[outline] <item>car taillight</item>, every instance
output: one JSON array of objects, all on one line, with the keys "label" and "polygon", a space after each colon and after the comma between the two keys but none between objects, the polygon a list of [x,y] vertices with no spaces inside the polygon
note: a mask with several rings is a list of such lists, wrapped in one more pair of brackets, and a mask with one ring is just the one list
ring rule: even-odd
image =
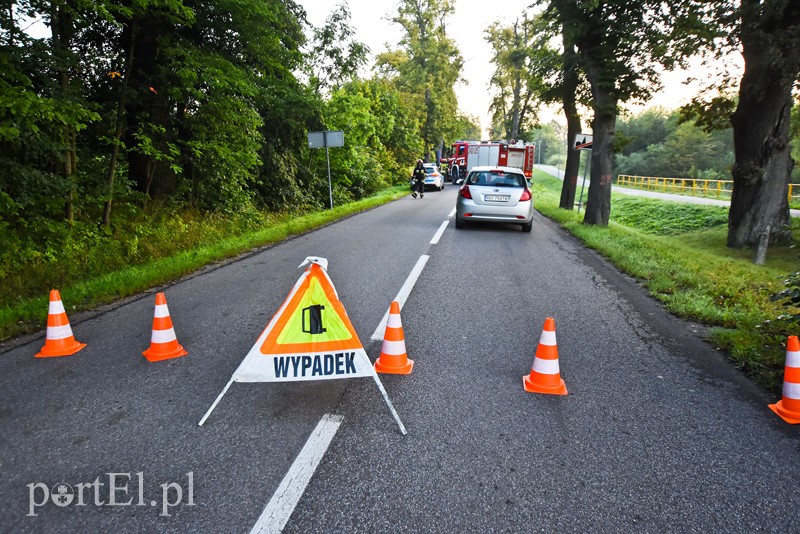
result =
[{"label": "car taillight", "polygon": [[527,201],[531,200],[531,194],[529,190],[525,189],[522,194],[519,201],[521,202],[523,201]]},{"label": "car taillight", "polygon": [[471,193],[469,187],[465,186],[460,189],[460,197],[468,199],[472,199]]}]

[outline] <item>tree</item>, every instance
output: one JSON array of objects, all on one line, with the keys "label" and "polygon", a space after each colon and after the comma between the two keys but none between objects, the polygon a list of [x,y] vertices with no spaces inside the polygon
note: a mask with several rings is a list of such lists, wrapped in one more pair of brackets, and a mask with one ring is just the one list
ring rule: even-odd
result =
[{"label": "tree", "polygon": [[445,18],[454,12],[453,0],[401,0],[397,9],[397,14],[392,20],[403,27],[404,33],[400,43],[401,50],[382,54],[378,59],[378,66],[388,72],[394,71],[400,89],[414,96],[420,107],[422,116],[420,136],[423,140],[425,158],[429,159],[433,151],[442,145],[443,140],[453,134],[456,128],[458,109],[454,86],[460,79],[463,61],[453,40],[447,36]]},{"label": "tree", "polygon": [[657,0],[603,0],[592,2],[584,2],[577,0],[549,0],[549,15],[561,24],[567,42],[575,44],[579,54],[579,62],[591,86],[593,117],[592,121],[593,139],[591,178],[584,223],[604,226],[608,224],[611,205],[611,186],[615,124],[620,104],[637,99],[645,99],[658,84],[658,64],[669,70],[684,59],[704,38],[702,22],[711,8],[699,0],[690,0],[674,3]]},{"label": "tree", "polygon": [[537,119],[536,109],[534,106],[537,80],[534,76],[534,70],[531,63],[535,60],[534,34],[531,22],[524,13],[521,21],[518,17],[510,26],[505,27],[498,23],[494,23],[485,31],[486,39],[492,46],[495,71],[490,81],[490,85],[496,87],[497,93],[491,104],[490,109],[493,113],[493,123],[502,125],[503,137],[510,140],[520,139],[522,130],[530,127]]},{"label": "tree", "polygon": [[772,243],[789,243],[791,239],[787,193],[787,188],[793,166],[789,141],[793,85],[800,75],[800,50],[797,45],[800,40],[800,3],[796,0],[742,0],[739,9],[740,38],[745,67],[740,86],[738,104],[731,118],[734,133],[735,161],[733,172],[734,187],[729,215],[727,246],[734,248],[757,245],[761,235],[768,231]]},{"label": "tree", "polygon": [[309,76],[309,84],[316,93],[325,92],[357,76],[358,70],[365,64],[370,50],[366,45],[353,39],[355,33],[350,25],[351,15],[346,3],[341,3],[330,14],[322,27],[313,29],[313,36],[310,50],[306,57],[305,65]]},{"label": "tree", "polygon": [[734,185],[729,216],[727,243],[730,248],[754,247],[769,228],[769,240],[773,243],[788,243],[791,239],[787,193],[787,188],[794,166],[791,147],[792,131],[792,88],[800,77],[800,52],[796,45],[800,36],[800,3],[796,0],[744,0],[740,2],[721,2],[710,27],[715,31],[726,36],[721,45],[711,50],[717,58],[740,50],[744,59],[744,72],[738,84],[738,95],[732,95],[725,84],[713,92],[713,98],[697,97],[681,108],[681,120],[693,120],[709,132],[733,126],[735,161],[732,171]]}]

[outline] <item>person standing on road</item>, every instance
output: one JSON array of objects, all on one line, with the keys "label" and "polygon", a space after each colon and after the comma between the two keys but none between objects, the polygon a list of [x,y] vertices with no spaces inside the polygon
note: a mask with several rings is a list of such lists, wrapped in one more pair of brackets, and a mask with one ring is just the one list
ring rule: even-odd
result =
[{"label": "person standing on road", "polygon": [[425,181],[427,174],[423,165],[422,159],[418,159],[412,175],[414,182],[412,190],[412,195],[415,199],[417,197],[417,193],[419,193],[420,198],[424,198],[424,187]]}]

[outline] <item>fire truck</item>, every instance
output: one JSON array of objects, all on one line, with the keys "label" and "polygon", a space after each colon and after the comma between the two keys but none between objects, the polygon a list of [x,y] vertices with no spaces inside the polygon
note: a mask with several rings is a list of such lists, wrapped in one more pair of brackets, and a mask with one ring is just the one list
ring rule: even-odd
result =
[{"label": "fire truck", "polygon": [[451,146],[449,156],[441,158],[441,166],[445,168],[447,175],[453,183],[464,178],[471,168],[475,166],[506,166],[522,169],[526,177],[531,178],[535,159],[535,145],[519,141],[509,143],[504,141],[456,141]]}]

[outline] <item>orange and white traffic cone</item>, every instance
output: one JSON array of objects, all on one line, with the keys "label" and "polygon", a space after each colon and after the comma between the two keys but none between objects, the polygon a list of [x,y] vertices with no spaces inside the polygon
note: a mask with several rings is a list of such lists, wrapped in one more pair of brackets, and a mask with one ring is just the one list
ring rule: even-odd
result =
[{"label": "orange and white traffic cone", "polygon": [[786,422],[792,424],[800,424],[800,343],[797,336],[790,336],[788,339],[782,395],[782,399],[776,403],[767,406],[771,409]]},{"label": "orange and white traffic cone", "polygon": [[151,362],[159,361],[183,356],[189,354],[178,342],[174,330],[164,293],[160,292],[156,296],[154,315],[150,347],[145,351],[143,351],[143,355]]},{"label": "orange and white traffic cone", "polygon": [[39,352],[34,356],[40,358],[44,357],[71,356],[87,346],[75,340],[58,290],[51,290],[49,300],[49,306],[45,344]]},{"label": "orange and white traffic cone", "polygon": [[543,329],[536,352],[532,368],[529,375],[523,377],[523,384],[525,391],[539,393],[559,395],[567,395],[567,390],[564,382],[560,375],[554,318],[548,317],[545,321]]},{"label": "orange and white traffic cone", "polygon": [[384,338],[381,349],[381,355],[374,365],[375,370],[380,373],[393,374],[411,374],[415,362],[407,357],[401,320],[399,303],[393,300],[390,307]]}]

